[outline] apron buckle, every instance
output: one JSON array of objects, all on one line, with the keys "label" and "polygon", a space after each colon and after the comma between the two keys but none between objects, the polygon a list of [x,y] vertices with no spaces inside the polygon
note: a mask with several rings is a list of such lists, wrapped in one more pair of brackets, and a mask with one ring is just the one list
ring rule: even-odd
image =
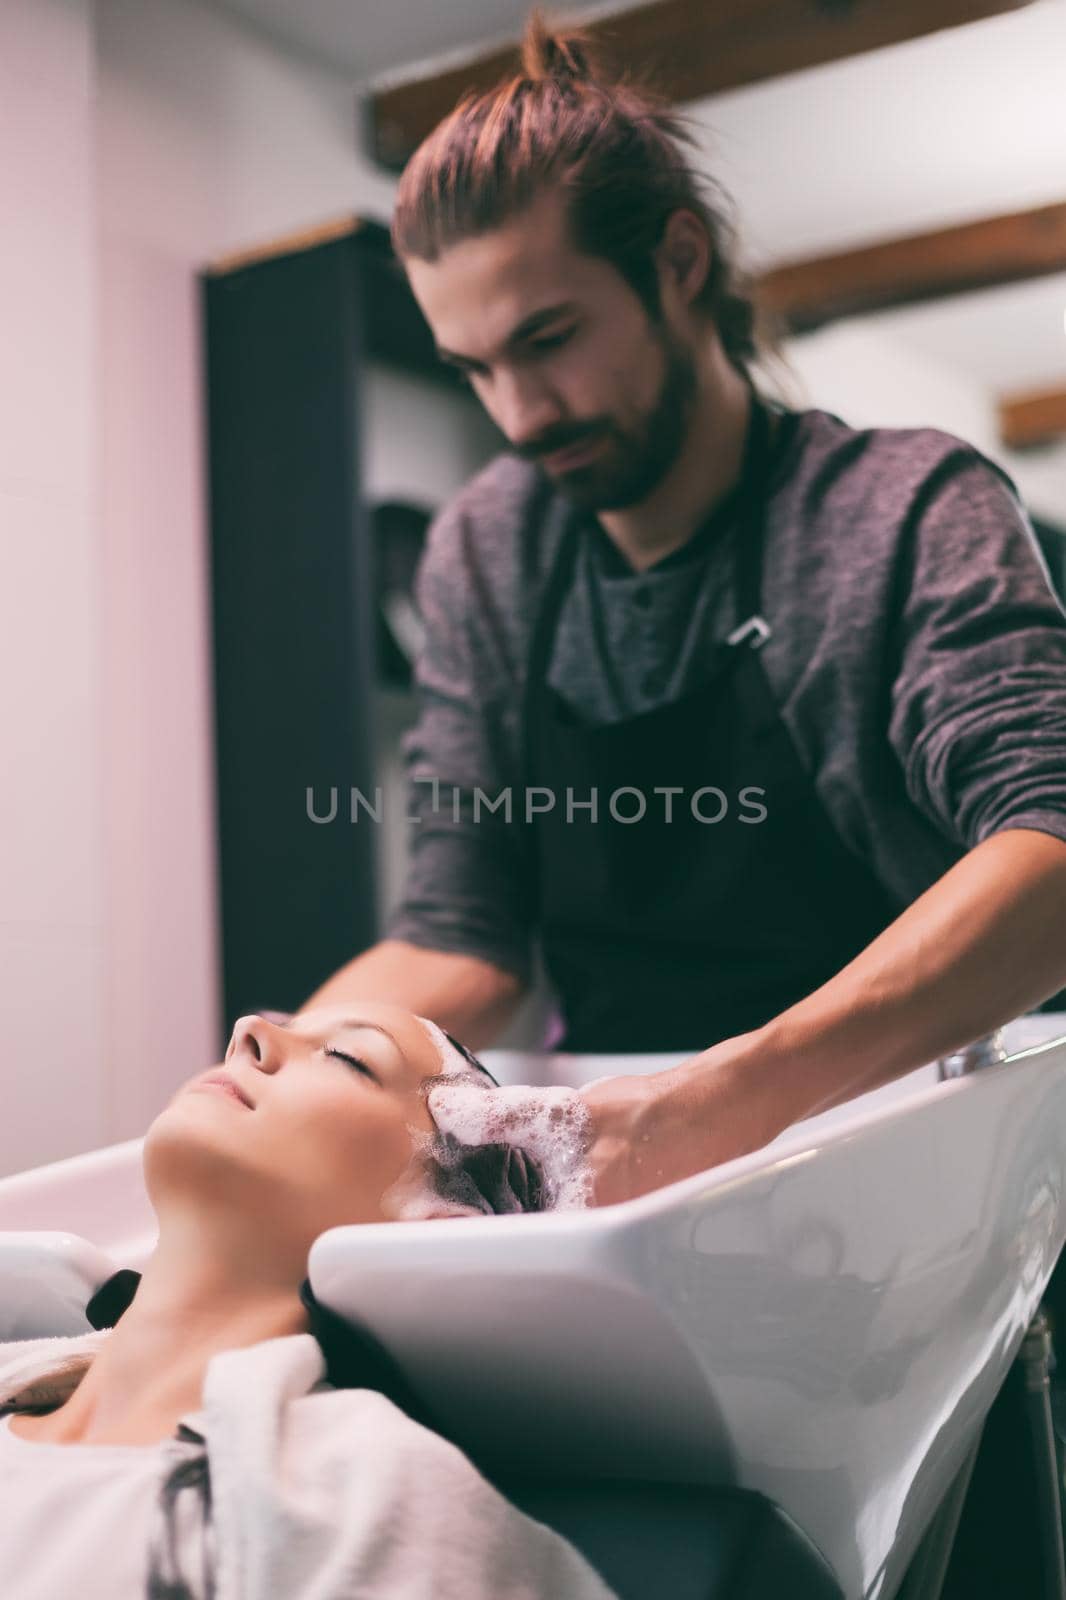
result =
[{"label": "apron buckle", "polygon": [[730,646],[736,646],[751,636],[752,640],[750,648],[759,649],[771,635],[772,629],[761,615],[752,615],[733,630],[727,637],[726,643]]}]

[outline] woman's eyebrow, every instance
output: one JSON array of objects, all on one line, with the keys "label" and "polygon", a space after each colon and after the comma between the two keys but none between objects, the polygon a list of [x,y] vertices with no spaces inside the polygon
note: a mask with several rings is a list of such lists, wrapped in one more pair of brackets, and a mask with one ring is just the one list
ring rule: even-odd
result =
[{"label": "woman's eyebrow", "polygon": [[[391,1032],[380,1024],[367,1020],[349,1018],[340,1020],[330,1026],[327,1032],[332,1032],[344,1029],[371,1029],[384,1035],[403,1057],[404,1052]],[[287,1028],[292,1028],[293,1024],[301,1019],[294,1017],[288,1022],[281,1025]]]},{"label": "woman's eyebrow", "polygon": [[403,1060],[407,1061],[404,1052],[391,1032],[381,1025],[373,1022],[356,1019],[344,1019],[336,1024],[328,1031],[370,1029],[383,1035],[395,1048]]}]

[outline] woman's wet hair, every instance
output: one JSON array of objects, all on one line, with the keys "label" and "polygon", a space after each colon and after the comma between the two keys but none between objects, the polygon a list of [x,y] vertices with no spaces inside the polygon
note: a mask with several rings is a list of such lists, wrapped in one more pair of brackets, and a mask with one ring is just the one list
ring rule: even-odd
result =
[{"label": "woman's wet hair", "polygon": [[437,1135],[424,1159],[428,1180],[433,1191],[444,1201],[487,1215],[542,1211],[546,1208],[546,1189],[542,1166],[528,1151],[503,1143],[465,1145],[450,1133]]},{"label": "woman's wet hair", "polygon": [[[488,1215],[538,1212],[547,1208],[548,1193],[542,1166],[527,1150],[501,1142],[467,1145],[450,1133],[437,1133],[424,1156],[426,1172],[431,1188],[442,1201]],[[498,1082],[480,1060],[466,1046],[442,1028],[444,1035],[466,1064],[498,1088]]]},{"label": "woman's wet hair", "polygon": [[490,1080],[494,1087],[499,1087],[498,1082],[477,1056],[472,1053],[467,1047],[446,1030],[442,1028],[441,1031],[452,1046],[464,1059],[467,1063]]}]

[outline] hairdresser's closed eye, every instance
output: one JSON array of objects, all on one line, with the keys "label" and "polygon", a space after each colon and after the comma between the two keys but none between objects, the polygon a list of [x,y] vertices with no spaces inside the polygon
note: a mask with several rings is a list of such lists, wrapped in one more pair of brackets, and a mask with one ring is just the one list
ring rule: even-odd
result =
[{"label": "hairdresser's closed eye", "polygon": [[561,347],[570,341],[577,331],[574,326],[528,340],[527,348],[534,353],[547,352]]},{"label": "hairdresser's closed eye", "polygon": [[381,1087],[381,1080],[377,1073],[362,1059],[332,1047],[324,1047],[324,1054],[347,1063],[350,1067],[359,1072]]}]

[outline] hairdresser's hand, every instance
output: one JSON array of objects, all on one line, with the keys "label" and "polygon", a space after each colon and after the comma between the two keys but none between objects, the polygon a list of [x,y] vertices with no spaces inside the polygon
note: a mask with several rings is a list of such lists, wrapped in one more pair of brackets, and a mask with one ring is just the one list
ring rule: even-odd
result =
[{"label": "hairdresser's hand", "polygon": [[763,1091],[771,1076],[762,1070],[768,1063],[760,1058],[761,1037],[749,1034],[726,1040],[675,1067],[653,1075],[622,1076],[601,1080],[580,1091],[592,1121],[592,1143],[589,1156],[593,1177],[593,1204],[602,1205],[629,1199],[765,1146],[792,1120],[781,1110],[780,1097]]}]

